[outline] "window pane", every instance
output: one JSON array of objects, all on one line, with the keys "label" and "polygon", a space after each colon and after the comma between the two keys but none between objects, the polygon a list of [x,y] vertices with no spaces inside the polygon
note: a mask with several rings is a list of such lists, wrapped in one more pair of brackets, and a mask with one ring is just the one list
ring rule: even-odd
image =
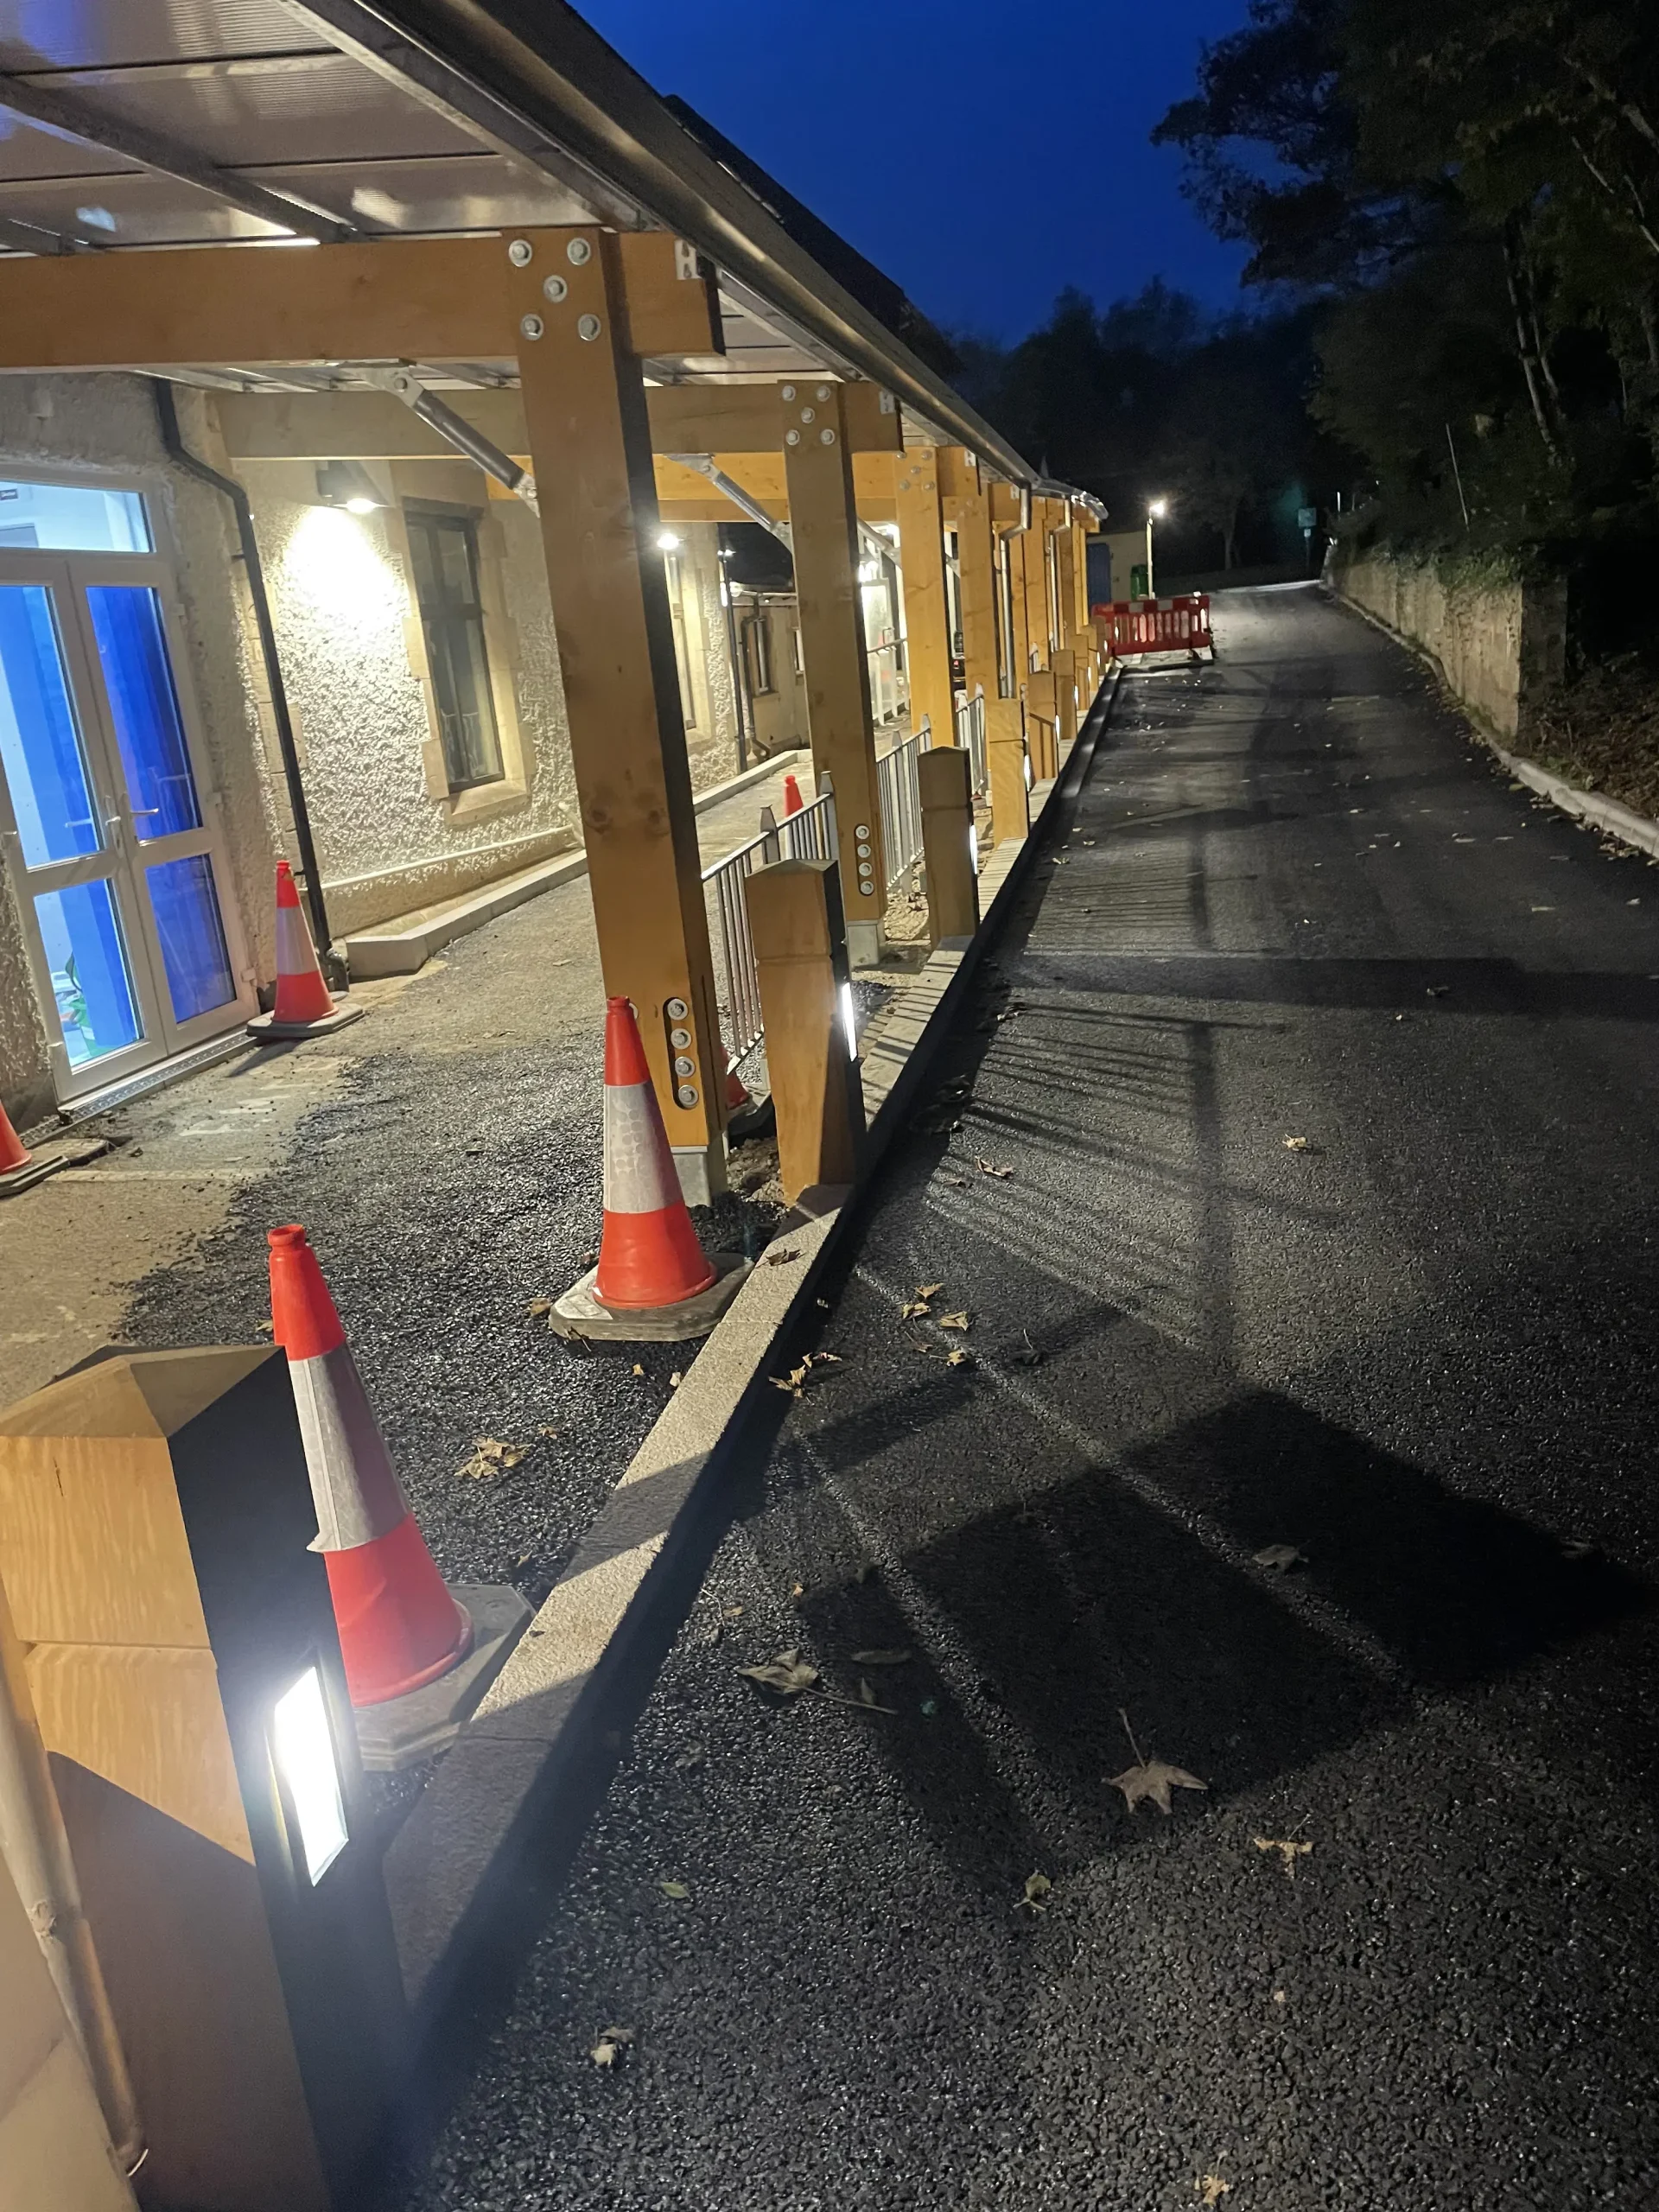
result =
[{"label": "window pane", "polygon": [[35,907],[70,1065],[76,1068],[137,1042],[143,1034],[111,884],[103,880],[36,897]]},{"label": "window pane", "polygon": [[38,547],[49,550],[148,552],[153,550],[143,498],[137,493],[0,479],[0,546]]},{"label": "window pane", "polygon": [[137,837],[145,841],[200,826],[200,813],[168,652],[159,596],[149,586],[90,586],[86,595],[106,686]]},{"label": "window pane", "polygon": [[0,585],[0,753],[26,866],[37,868],[97,851],[102,840],[63,664],[51,593],[42,586]]},{"label": "window pane", "polygon": [[450,785],[454,790],[501,779],[503,772],[480,610],[477,603],[475,548],[471,524],[463,519],[410,512],[407,518],[417,601],[422,614],[436,711]]},{"label": "window pane", "polygon": [[205,854],[153,866],[145,872],[175,1020],[182,1022],[233,1001],[236,995],[211,862]]}]

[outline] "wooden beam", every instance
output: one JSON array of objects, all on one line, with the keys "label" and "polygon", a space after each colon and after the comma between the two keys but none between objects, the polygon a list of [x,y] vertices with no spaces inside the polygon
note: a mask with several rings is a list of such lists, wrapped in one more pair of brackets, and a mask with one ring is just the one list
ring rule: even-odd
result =
[{"label": "wooden beam", "polygon": [[[0,260],[0,370],[310,365],[350,360],[443,361],[512,357],[520,314],[546,315],[551,303],[540,295],[541,265],[533,288],[506,283],[505,241],[493,238],[452,238],[321,245],[315,249],[227,247]],[[626,274],[629,348],[655,357],[718,353],[723,342],[705,279],[694,263],[689,274],[672,234],[653,231],[622,236],[615,257]]]},{"label": "wooden beam", "polygon": [[960,466],[972,458],[958,448],[941,450],[941,481],[957,480],[957,541],[966,688],[970,699],[977,690],[983,693],[994,843],[1025,836],[1029,827],[1024,771],[1025,752],[1018,696],[1001,696],[997,639],[995,542],[992,526],[990,486],[980,485],[977,471]]},{"label": "wooden beam", "polygon": [[[653,449],[661,454],[781,453],[776,386],[707,384],[655,386],[647,392]],[[848,383],[840,386],[849,449],[855,454],[899,454],[904,451],[901,418],[890,397],[871,383]]]},{"label": "wooden beam", "polygon": [[[622,257],[616,238],[594,226],[532,231],[530,264],[513,268],[505,239],[495,245],[518,339],[518,355],[605,988],[633,1001],[665,1124],[690,1196],[724,1188],[723,1112],[718,1016],[676,660],[663,563],[652,543],[658,513],[644,392],[637,360],[626,351]],[[566,296],[550,302],[543,289],[550,274],[563,279]]]},{"label": "wooden beam", "polygon": [[842,386],[796,378],[779,385],[779,442],[784,445],[810,742],[817,774],[831,772],[836,790],[841,874],[849,949],[855,965],[871,965],[880,956],[880,925],[886,905],[886,879],[868,677],[858,588],[854,472],[846,441]]},{"label": "wooden beam", "polygon": [[925,715],[933,746],[955,743],[954,695],[938,471],[932,447],[914,448],[894,464],[895,498],[899,518],[906,623],[906,652],[912,728]]}]

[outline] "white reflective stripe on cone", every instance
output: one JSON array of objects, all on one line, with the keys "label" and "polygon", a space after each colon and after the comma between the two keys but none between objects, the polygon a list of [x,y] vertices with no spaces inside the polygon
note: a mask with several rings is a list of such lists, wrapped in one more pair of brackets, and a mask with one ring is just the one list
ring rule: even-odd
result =
[{"label": "white reflective stripe on cone", "polygon": [[408,1508],[347,1345],[340,1344],[325,1354],[289,1364],[319,1524],[315,1549],[325,1552],[353,1548],[389,1533],[405,1518]]},{"label": "white reflective stripe on cone", "polygon": [[681,1199],[680,1185],[652,1085],[646,1083],[631,1085],[606,1085],[604,1097],[603,1208],[607,1212],[629,1214],[657,1213]]},{"label": "white reflective stripe on cone", "polygon": [[315,964],[315,956],[302,909],[297,906],[279,906],[276,913],[276,947],[278,972],[284,974],[308,973]]}]

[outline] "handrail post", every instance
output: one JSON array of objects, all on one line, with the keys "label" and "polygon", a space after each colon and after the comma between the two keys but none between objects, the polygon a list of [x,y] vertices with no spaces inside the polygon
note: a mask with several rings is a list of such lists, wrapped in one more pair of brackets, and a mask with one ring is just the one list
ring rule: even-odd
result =
[{"label": "handrail post", "polygon": [[971,762],[966,750],[953,747],[938,747],[922,753],[918,765],[923,849],[925,870],[930,941],[936,948],[943,943],[965,944],[976,931],[979,922],[976,838],[971,789]]},{"label": "handrail post", "polygon": [[780,1182],[789,1204],[822,1185],[838,1190],[855,1182],[861,1163],[866,1122],[854,1031],[852,989],[836,861],[795,859],[760,870],[749,878],[745,887],[764,1021],[771,1090],[776,1117]]}]

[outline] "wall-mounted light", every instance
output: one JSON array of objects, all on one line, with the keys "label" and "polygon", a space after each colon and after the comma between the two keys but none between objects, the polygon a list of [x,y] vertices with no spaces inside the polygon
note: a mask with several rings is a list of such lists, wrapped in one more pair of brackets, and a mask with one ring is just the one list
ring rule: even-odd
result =
[{"label": "wall-mounted light", "polygon": [[271,1742],[276,1764],[283,1784],[308,1879],[315,1887],[348,1842],[340,1774],[319,1672],[314,1666],[307,1669],[276,1700],[272,1713]]},{"label": "wall-mounted light", "polygon": [[319,465],[316,474],[319,503],[326,506],[341,508],[358,516],[388,507],[391,502],[383,494],[363,464],[354,461],[329,461]]},{"label": "wall-mounted light", "polygon": [[664,529],[658,531],[656,540],[657,550],[664,553],[672,553],[681,550],[682,541],[679,536],[671,530]]}]

